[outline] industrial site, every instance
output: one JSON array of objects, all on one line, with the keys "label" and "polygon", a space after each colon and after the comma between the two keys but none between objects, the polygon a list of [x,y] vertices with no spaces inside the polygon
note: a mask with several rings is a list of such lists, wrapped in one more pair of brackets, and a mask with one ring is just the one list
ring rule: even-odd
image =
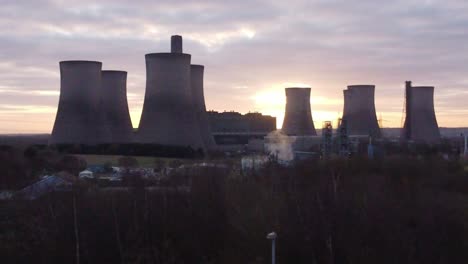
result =
[{"label": "industrial site", "polygon": [[275,263],[327,263],[465,263],[468,259],[467,232],[468,166],[468,129],[439,128],[435,106],[436,87],[415,85],[410,81],[401,81],[401,100],[402,112],[401,128],[383,128],[375,98],[379,88],[374,84],[351,84],[342,90],[342,115],[336,120],[314,122],[311,100],[317,95],[312,87],[281,87],[285,102],[281,128],[277,130],[277,117],[257,112],[207,110],[205,96],[206,68],[184,51],[182,36],[173,35],[170,40],[170,51],[145,54],[146,84],[142,112],[138,127],[133,126],[130,113],[125,65],[118,69],[106,69],[105,62],[84,60],[59,61],[60,93],[54,124],[49,135],[0,135],[0,262],[5,263],[162,263]]},{"label": "industrial site", "polygon": [[[103,70],[103,63],[96,61],[60,61],[60,96],[55,123],[48,143],[52,145],[83,145],[88,146],[108,144],[152,144],[156,145],[187,148],[207,154],[211,152],[236,151],[270,154],[272,149],[278,149],[278,142],[291,142],[293,152],[308,153],[312,156],[321,157],[335,155],[347,156],[358,153],[359,145],[373,148],[384,142],[396,144],[418,144],[437,145],[442,143],[443,139],[439,130],[434,105],[434,96],[435,88],[431,86],[413,86],[412,81],[406,81],[402,99],[404,103],[402,128],[399,136],[386,135],[380,126],[377,116],[375,101],[376,85],[350,85],[343,91],[344,105],[341,119],[325,121],[319,128],[314,125],[310,100],[314,94],[310,87],[285,87],[286,104],[284,121],[280,130],[276,131],[276,118],[258,113],[250,113],[243,115],[236,112],[223,112],[207,111],[204,96],[204,65],[192,64],[190,54],[184,53],[182,36],[174,35],[171,39],[170,52],[152,53],[145,55],[146,69],[146,87],[142,113],[139,125],[135,130],[130,120],[126,85],[127,71]],[[462,155],[466,155],[466,135],[461,134],[457,137],[445,138],[445,142],[454,146]]]},{"label": "industrial site", "polygon": [[155,0],[0,0],[0,264],[375,264],[468,264],[468,0],[292,0],[284,1],[262,0]]}]

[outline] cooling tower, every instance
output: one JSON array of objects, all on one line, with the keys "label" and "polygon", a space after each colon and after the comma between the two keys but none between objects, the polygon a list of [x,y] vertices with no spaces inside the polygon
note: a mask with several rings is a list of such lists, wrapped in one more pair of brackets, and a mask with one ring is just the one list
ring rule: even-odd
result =
[{"label": "cooling tower", "polygon": [[101,73],[102,63],[94,61],[62,61],[60,64],[61,84],[59,103],[55,121],[50,141],[50,144],[82,144],[93,145],[104,141],[106,137],[106,129],[103,125],[103,117],[100,110],[102,101],[100,97],[101,83]]},{"label": "cooling tower", "polygon": [[102,94],[103,110],[105,117],[106,124],[109,130],[109,138],[108,142],[113,143],[127,143],[132,142],[133,129],[130,117],[127,99],[126,86],[127,76],[127,72],[123,71],[102,71],[102,77],[101,90]]},{"label": "cooling tower", "polygon": [[375,97],[375,85],[352,85],[347,88],[348,89],[343,91],[344,99],[343,120],[346,120],[348,133],[350,135],[363,135],[375,137],[381,137],[381,132],[378,123],[376,112],[374,99]]},{"label": "cooling tower", "polygon": [[216,145],[213,137],[211,131],[206,110],[204,95],[204,66],[200,65],[191,65],[191,87],[194,106],[195,112],[198,122],[203,143],[206,149],[213,149]]},{"label": "cooling tower", "polygon": [[[151,143],[178,146],[190,146],[196,149],[204,147],[194,109],[191,88],[191,66],[190,68],[191,54],[175,53],[158,53],[146,54],[146,72],[147,76],[145,97],[142,114],[139,126],[138,137],[138,141],[142,143]],[[178,38],[172,38],[172,40],[182,40]],[[181,43],[178,51],[182,50]],[[173,47],[178,45],[171,43]]]},{"label": "cooling tower", "polygon": [[314,125],[311,112],[310,101],[310,88],[285,88],[286,98],[286,108],[285,115],[282,128],[282,132],[288,135],[294,136],[297,135],[317,135]]},{"label": "cooling tower", "polygon": [[402,132],[402,138],[406,140],[410,140],[428,143],[437,143],[440,139],[440,133],[437,122],[434,107],[434,87],[423,86],[413,87],[410,82],[406,82],[406,88],[405,92],[406,98],[406,114],[404,126]]}]

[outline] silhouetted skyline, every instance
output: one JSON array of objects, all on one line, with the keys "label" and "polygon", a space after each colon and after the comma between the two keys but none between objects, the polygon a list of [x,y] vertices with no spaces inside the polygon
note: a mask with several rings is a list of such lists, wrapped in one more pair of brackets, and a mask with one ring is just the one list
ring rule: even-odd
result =
[{"label": "silhouetted skyline", "polygon": [[435,85],[435,106],[438,122],[441,127],[456,126],[468,126],[468,81],[467,76],[468,44],[468,3],[461,1],[394,1],[385,4],[368,0],[356,2],[342,1],[238,1],[234,2],[214,1],[109,1],[47,1],[43,0],[19,1],[2,2],[0,25],[1,29],[0,88],[0,133],[50,132],[55,118],[60,86],[59,61],[74,59],[103,61],[103,68],[128,71],[128,97],[133,126],[138,126],[145,89],[145,54],[170,48],[169,35],[180,34],[184,36],[185,48],[191,51],[193,63],[205,64],[205,96],[207,109],[215,110],[258,111],[278,117],[278,127],[282,124],[285,105],[284,88],[295,86],[311,87],[311,102],[316,126],[327,120],[335,121],[343,111],[343,89],[352,84],[371,83],[376,85],[375,96],[378,117],[382,116],[384,127],[400,127],[404,102],[404,80],[412,80],[416,86]]}]

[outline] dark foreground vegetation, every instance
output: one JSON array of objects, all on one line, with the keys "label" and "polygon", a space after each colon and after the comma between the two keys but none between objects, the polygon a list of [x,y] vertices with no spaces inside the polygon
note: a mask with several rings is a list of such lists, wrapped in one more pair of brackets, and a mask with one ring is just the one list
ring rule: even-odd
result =
[{"label": "dark foreground vegetation", "polygon": [[19,146],[0,145],[0,190],[13,190],[22,188],[36,181],[42,176],[62,171],[65,171],[77,176],[79,172],[85,169],[87,165],[85,161],[76,156],[58,152],[56,149],[43,146],[17,147]]},{"label": "dark foreground vegetation", "polygon": [[95,146],[77,145],[55,145],[51,146],[45,145],[0,145],[0,190],[5,189],[15,189],[23,187],[36,180],[40,176],[61,171],[66,171],[75,175],[86,168],[86,163],[83,159],[77,158],[79,154],[116,155],[164,157],[192,159],[201,158],[205,155],[202,150],[194,150],[189,147],[182,147],[166,146],[147,144],[104,144]]},{"label": "dark foreground vegetation", "polygon": [[38,145],[35,147],[52,148],[61,153],[76,154],[87,154],[110,155],[122,155],[145,156],[180,158],[198,158],[203,157],[204,154],[202,149],[198,149],[196,150],[188,146],[187,147],[153,144],[132,143],[128,144],[101,144],[93,146],[76,144],[62,144],[49,146],[43,145]]},{"label": "dark foreground vegetation", "polygon": [[146,188],[143,181],[133,181],[128,189],[96,189],[78,185],[73,192],[55,193],[34,201],[3,201],[0,208],[0,249],[1,263],[237,263],[270,263],[270,243],[265,237],[268,232],[278,232],[277,249],[277,263],[467,263],[468,259],[468,176],[459,162],[452,162],[430,157],[422,158],[389,157],[383,161],[370,161],[362,159],[305,162],[292,168],[284,168],[272,163],[263,170],[243,176],[235,169],[229,174],[213,169],[198,170],[191,175],[191,191],[177,188],[158,190]]}]

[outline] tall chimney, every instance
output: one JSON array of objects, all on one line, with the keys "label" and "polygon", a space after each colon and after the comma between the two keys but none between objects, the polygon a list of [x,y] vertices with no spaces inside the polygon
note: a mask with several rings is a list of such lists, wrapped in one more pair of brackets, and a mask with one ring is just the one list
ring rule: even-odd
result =
[{"label": "tall chimney", "polygon": [[406,88],[411,88],[412,86],[412,82],[410,81],[406,81]]},{"label": "tall chimney", "polygon": [[183,53],[183,43],[182,36],[178,35],[174,35],[172,36],[171,37],[171,53]]}]

